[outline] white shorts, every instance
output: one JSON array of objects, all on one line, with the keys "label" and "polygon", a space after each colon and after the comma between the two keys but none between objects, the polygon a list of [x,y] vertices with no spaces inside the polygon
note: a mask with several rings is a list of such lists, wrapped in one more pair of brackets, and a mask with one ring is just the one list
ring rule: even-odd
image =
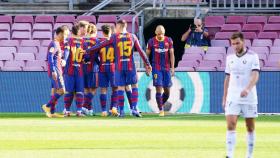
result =
[{"label": "white shorts", "polygon": [[229,101],[229,102],[226,103],[225,110],[225,115],[241,115],[245,118],[254,118],[258,117],[257,106],[257,104],[242,104],[234,103]]}]

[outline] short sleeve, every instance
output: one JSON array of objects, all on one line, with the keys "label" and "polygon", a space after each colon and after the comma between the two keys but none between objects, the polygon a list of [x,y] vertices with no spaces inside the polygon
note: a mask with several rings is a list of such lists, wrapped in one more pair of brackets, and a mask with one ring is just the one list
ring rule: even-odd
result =
[{"label": "short sleeve", "polygon": [[169,38],[169,49],[173,49],[173,42],[172,38]]},{"label": "short sleeve", "polygon": [[151,51],[152,49],[152,40],[151,38],[148,42],[147,47],[147,49]]},{"label": "short sleeve", "polygon": [[260,67],[259,58],[257,54],[254,54],[252,64],[252,68],[251,68],[253,72],[254,70],[259,71],[260,69]]}]

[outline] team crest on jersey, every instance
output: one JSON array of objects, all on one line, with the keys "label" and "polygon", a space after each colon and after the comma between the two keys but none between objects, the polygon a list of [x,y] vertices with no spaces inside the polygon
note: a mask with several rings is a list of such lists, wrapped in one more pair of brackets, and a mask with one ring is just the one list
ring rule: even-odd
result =
[{"label": "team crest on jersey", "polygon": [[244,59],[243,64],[246,64],[248,62],[245,60]]},{"label": "team crest on jersey", "polygon": [[158,75],[157,77],[157,74],[154,74],[154,79],[157,79]]}]

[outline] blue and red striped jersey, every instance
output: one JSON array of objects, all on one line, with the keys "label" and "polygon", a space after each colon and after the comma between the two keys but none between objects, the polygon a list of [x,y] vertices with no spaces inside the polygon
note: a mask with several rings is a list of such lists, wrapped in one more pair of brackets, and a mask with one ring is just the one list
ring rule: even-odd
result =
[{"label": "blue and red striped jersey", "polygon": [[111,45],[114,47],[115,58],[115,62],[116,70],[120,71],[135,70],[135,66],[133,54],[133,49],[136,48],[136,49],[139,53],[142,59],[146,65],[150,65],[150,64],[147,57],[145,53],[140,46],[139,41],[135,35],[130,33],[116,33],[118,34],[113,34],[109,40],[103,42],[99,45],[93,47],[87,50],[88,51],[96,51],[101,48]]},{"label": "blue and red striped jersey", "polygon": [[[98,54],[94,53],[86,53],[84,56],[84,72],[88,73],[93,72],[98,72],[99,70],[99,63]],[[98,44],[99,43],[99,39],[94,37],[85,37],[84,40],[84,50],[92,47]]]},{"label": "blue and red striped jersey", "polygon": [[83,38],[75,37],[70,37],[65,44],[65,48],[67,48],[64,52],[64,58],[66,62],[66,65],[64,69],[64,74],[73,75],[74,75],[74,68],[77,67],[78,67],[78,73],[81,77],[83,74],[83,70],[82,65],[83,67],[84,51],[84,40]]},{"label": "blue and red striped jersey", "polygon": [[155,37],[151,38],[148,42],[147,49],[151,51],[152,59],[152,69],[159,70],[164,70],[169,71],[170,69],[170,49],[174,48],[173,47],[173,42],[171,38],[165,36],[163,40],[159,40]]},{"label": "blue and red striped jersey", "polygon": [[[115,72],[115,54],[114,47],[111,43],[110,45],[104,47],[100,49],[99,54],[100,63],[99,67],[99,71],[102,72]],[[108,40],[105,38],[101,38],[100,41],[103,41],[101,42]]]},{"label": "blue and red striped jersey", "polygon": [[61,60],[62,56],[61,43],[60,43],[57,41],[52,41],[49,45],[48,47],[47,58],[48,71],[48,75],[51,76],[52,74],[52,72],[56,72],[62,74],[62,69]]}]

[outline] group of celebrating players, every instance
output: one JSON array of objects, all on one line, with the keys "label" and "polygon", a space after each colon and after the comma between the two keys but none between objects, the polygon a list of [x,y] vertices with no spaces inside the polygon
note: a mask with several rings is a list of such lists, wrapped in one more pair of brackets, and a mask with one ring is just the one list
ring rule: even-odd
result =
[{"label": "group of celebrating players", "polygon": [[[97,38],[97,29],[95,25],[85,21],[80,21],[73,26],[70,33],[70,29],[66,26],[57,27],[55,39],[49,44],[47,56],[48,70],[48,75],[51,81],[51,98],[48,103],[43,105],[42,108],[48,117],[67,117],[71,116],[70,106],[75,98],[77,108],[76,117],[90,116],[94,115],[92,105],[92,100],[96,93],[97,88],[100,87],[101,93],[99,97],[102,111],[101,116],[105,117],[109,115],[121,117],[125,117],[124,108],[124,93],[126,93],[130,106],[131,114],[136,117],[142,117],[137,108],[138,99],[137,72],[133,58],[134,49],[136,49],[144,62],[147,76],[152,72],[153,78],[153,84],[156,88],[156,98],[160,113],[159,116],[164,116],[163,104],[169,99],[170,89],[172,85],[171,78],[174,74],[174,63],[175,59],[174,55],[173,42],[170,37],[165,36],[165,28],[161,25],[157,26],[155,32],[156,36],[150,39],[148,43],[146,53],[142,49],[137,38],[134,34],[127,32],[127,22],[124,20],[118,20],[115,27],[108,25],[104,25],[101,27],[104,38]],[[58,99],[64,95],[64,110],[63,115],[55,113],[55,110]],[[107,95],[108,87],[112,87],[112,91],[109,112],[107,112]],[[152,62],[152,66],[147,58],[151,54]]]}]

